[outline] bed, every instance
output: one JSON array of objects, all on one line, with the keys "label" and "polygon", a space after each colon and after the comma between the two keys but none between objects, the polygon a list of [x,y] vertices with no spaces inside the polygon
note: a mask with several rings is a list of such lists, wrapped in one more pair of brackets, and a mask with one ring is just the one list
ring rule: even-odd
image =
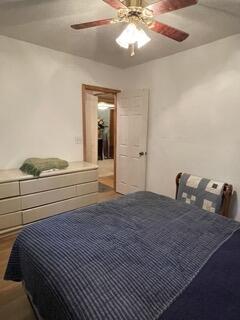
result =
[{"label": "bed", "polygon": [[210,214],[194,206],[149,192],[138,192],[104,203],[87,207],[50,218],[27,227],[20,233],[13,247],[5,275],[5,280],[22,281],[40,319],[49,320],[111,320],[226,320],[238,320],[240,313],[240,238],[239,223],[214,213]]}]

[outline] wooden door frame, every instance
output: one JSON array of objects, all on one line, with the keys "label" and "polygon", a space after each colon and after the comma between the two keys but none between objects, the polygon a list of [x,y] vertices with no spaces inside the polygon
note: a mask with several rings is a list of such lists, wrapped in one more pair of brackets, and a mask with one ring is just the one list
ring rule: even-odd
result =
[{"label": "wooden door frame", "polygon": [[116,154],[117,140],[117,94],[121,92],[121,90],[114,89],[96,86],[84,84],[82,84],[82,115],[83,135],[83,160],[86,161],[86,95],[87,91],[97,91],[108,94],[113,94],[114,100],[114,107],[115,105],[114,112],[114,189],[116,192],[116,164],[117,160],[116,158],[117,152]]}]

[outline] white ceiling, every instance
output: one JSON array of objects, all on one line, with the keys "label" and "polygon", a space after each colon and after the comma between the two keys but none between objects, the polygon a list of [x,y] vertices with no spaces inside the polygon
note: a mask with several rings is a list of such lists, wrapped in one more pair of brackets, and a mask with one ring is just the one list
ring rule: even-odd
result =
[{"label": "white ceiling", "polygon": [[[0,0],[0,34],[83,57],[107,64],[123,68],[139,64],[147,61],[166,56],[211,42],[240,32],[240,0],[200,0],[198,5],[179,10],[172,13],[164,14],[157,17],[158,20],[183,30],[190,33],[190,37],[181,44],[150,31],[148,31],[152,41],[145,47],[138,51],[136,56],[131,58],[126,50],[121,48],[115,43],[115,39],[124,27],[122,24],[118,24],[78,31],[70,29],[71,24],[95,20],[104,18],[115,17],[116,11],[100,0]],[[157,1],[150,0],[147,2],[152,3]]]}]

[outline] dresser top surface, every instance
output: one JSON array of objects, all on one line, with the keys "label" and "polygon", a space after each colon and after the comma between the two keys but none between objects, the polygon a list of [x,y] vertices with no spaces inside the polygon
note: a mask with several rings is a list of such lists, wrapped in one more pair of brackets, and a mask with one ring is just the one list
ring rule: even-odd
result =
[{"label": "dresser top surface", "polygon": [[[78,162],[70,162],[68,168],[61,170],[46,171],[41,173],[40,177],[49,177],[58,175],[71,173],[98,169],[97,165],[82,161]],[[28,175],[22,172],[21,170],[17,169],[11,169],[7,170],[0,170],[0,183],[12,182],[21,180],[25,180],[34,179],[33,175]]]}]

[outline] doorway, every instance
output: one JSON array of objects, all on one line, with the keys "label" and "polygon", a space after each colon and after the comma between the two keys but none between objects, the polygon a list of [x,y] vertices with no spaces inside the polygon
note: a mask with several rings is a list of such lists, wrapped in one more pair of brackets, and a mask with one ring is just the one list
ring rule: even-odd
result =
[{"label": "doorway", "polygon": [[87,85],[82,85],[83,111],[83,149],[84,161],[98,164],[99,168],[99,193],[110,193],[116,190],[116,152],[117,130],[117,94],[121,91],[112,89]]},{"label": "doorway", "polygon": [[115,176],[114,172],[115,150],[115,124],[114,117],[115,111],[114,98],[113,94],[97,93],[98,97],[98,155],[99,177],[100,181],[99,186],[99,190],[100,192],[110,188],[114,189]]}]

